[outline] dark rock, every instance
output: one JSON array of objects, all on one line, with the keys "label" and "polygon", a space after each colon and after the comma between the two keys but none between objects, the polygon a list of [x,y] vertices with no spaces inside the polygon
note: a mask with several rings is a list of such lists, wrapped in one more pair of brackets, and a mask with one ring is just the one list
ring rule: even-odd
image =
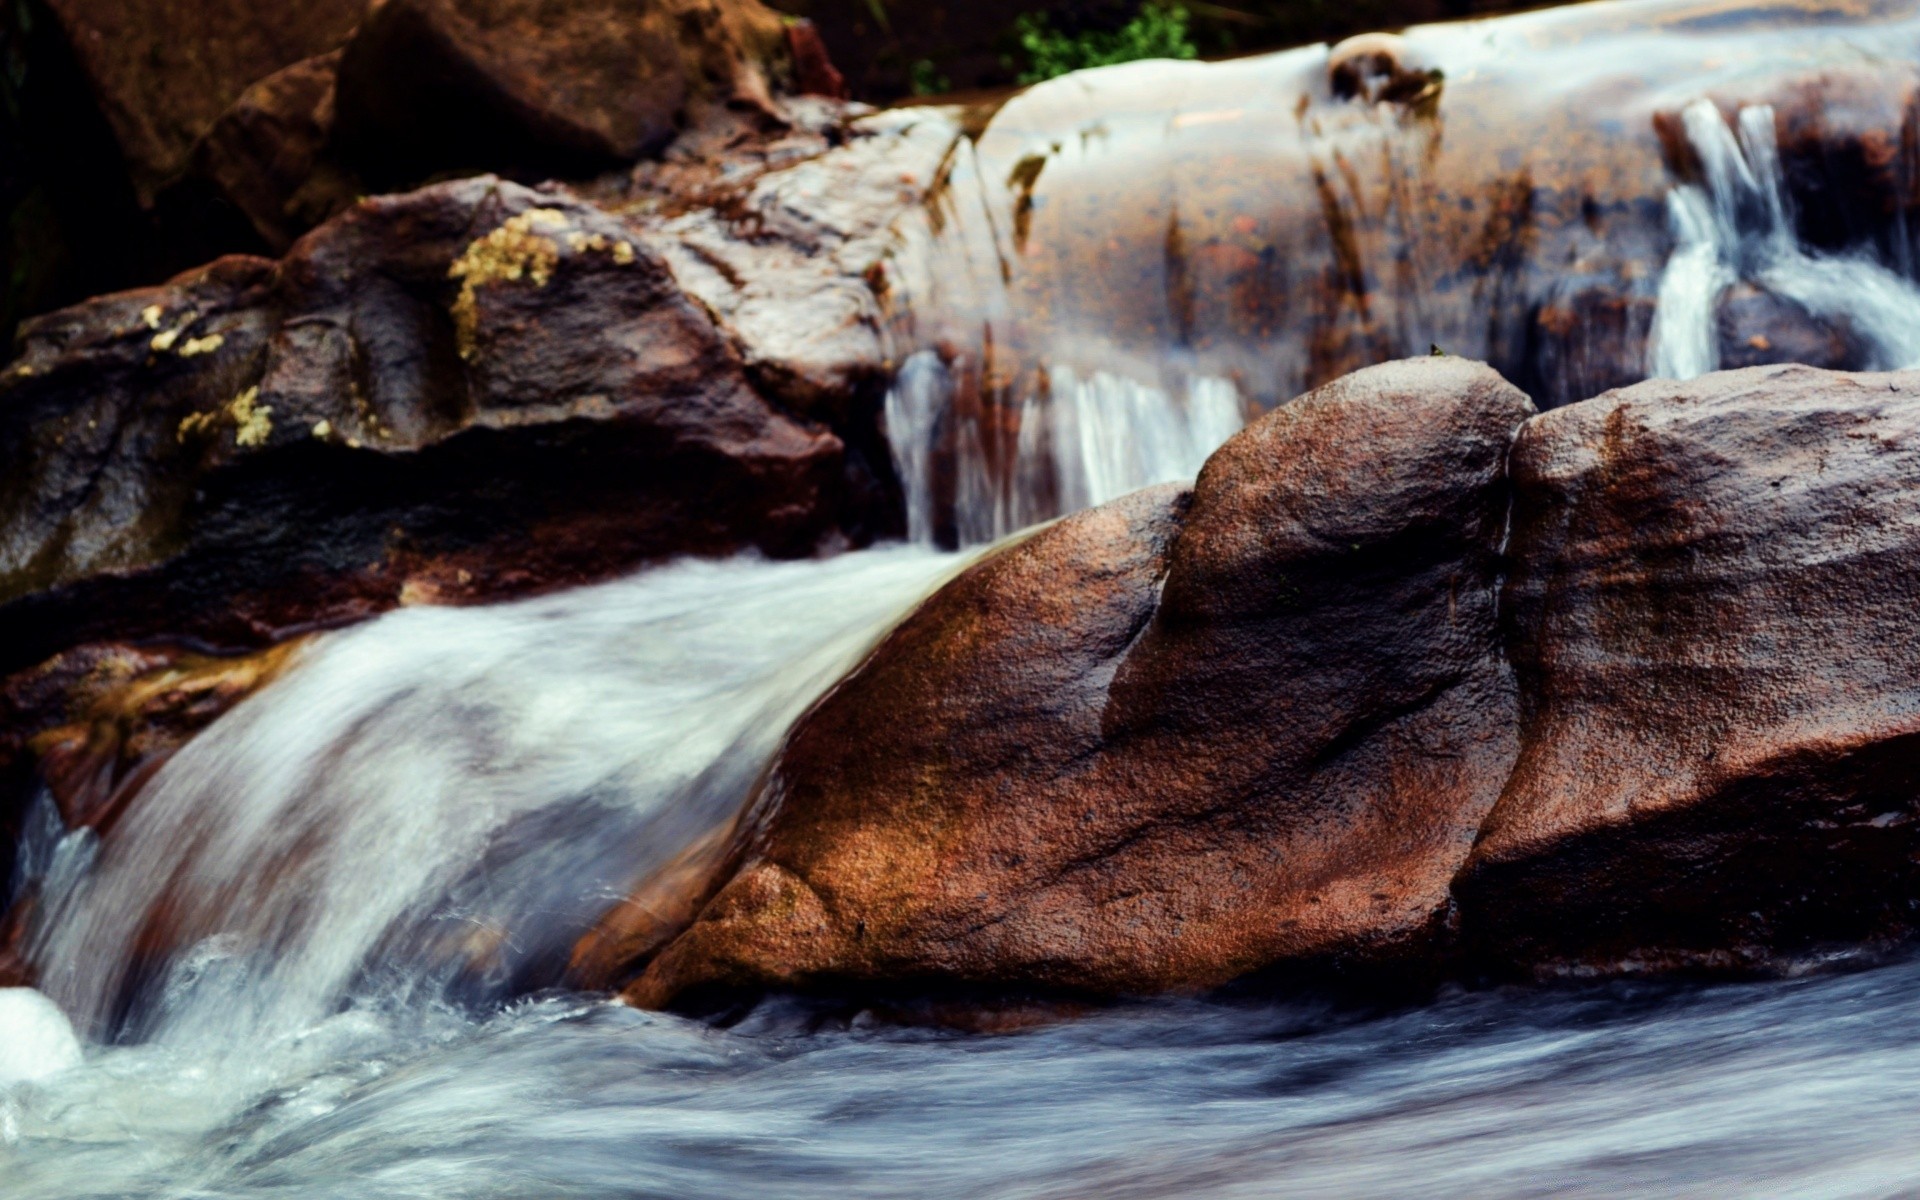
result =
[{"label": "dark rock", "polygon": [[1227,443],[1192,489],[1158,487],[1064,520],[974,567],[917,611],[799,724],[739,833],[714,897],[628,994],[653,1006],[739,990],[934,985],[1110,994],[1212,986],[1261,968],[1366,967],[1428,959],[1447,922],[1448,888],[1516,753],[1513,685],[1499,656],[1494,597],[1509,442],[1532,405],[1480,363],[1431,358],[1365,370],[1290,404]]},{"label": "dark rock", "polygon": [[27,325],[22,356],[0,382],[0,618],[9,630],[0,670],[15,670],[82,642],[164,634],[244,647],[415,600],[474,600],[607,575],[658,555],[751,547],[792,555],[886,519],[858,509],[876,490],[849,484],[843,441],[824,425],[790,416],[757,394],[731,341],[628,224],[579,201],[479,178],[366,202],[302,240],[282,262],[231,258],[160,288],[100,298]]},{"label": "dark rock", "polygon": [[704,104],[752,107],[777,120],[768,89],[768,66],[784,57],[786,38],[779,17],[754,0],[649,0],[639,5],[608,0],[385,0],[372,9],[341,64],[336,136],[345,158],[379,186],[414,183],[438,171],[484,170],[577,173],[613,166],[659,150],[677,134],[690,106]]},{"label": "dark rock", "polygon": [[847,99],[848,91],[845,77],[834,67],[816,26],[809,20],[803,18],[790,21],[786,27],[788,53],[792,63],[794,88],[796,92],[838,99]]},{"label": "dark rock", "polygon": [[47,0],[89,81],[99,108],[115,132],[136,191],[150,205],[158,190],[184,172],[194,145],[249,86],[278,70],[342,46],[360,18],[367,0],[301,0],[264,4],[254,0]]},{"label": "dark rock", "polygon": [[299,62],[254,84],[224,113],[195,148],[193,166],[195,178],[213,186],[224,201],[243,214],[263,244],[280,254],[300,235],[348,207],[363,190],[356,179],[325,156],[334,121],[335,85],[341,55],[336,52]]},{"label": "dark rock", "polygon": [[1721,297],[1717,314],[1720,366],[1725,369],[1791,363],[1836,370],[1859,370],[1871,365],[1872,351],[1842,321],[1821,318],[1795,303],[1743,282],[1732,287]]},{"label": "dark rock", "polygon": [[1855,941],[1912,929],[1919,892],[1920,650],[1911,633],[1920,579],[1920,373],[1846,376],[1793,366],[1727,372],[1684,383],[1653,381],[1534,419],[1515,445],[1510,647],[1523,698],[1522,755],[1458,888],[1463,925],[1482,963],[1505,967],[1557,962],[1584,969],[1687,964],[1733,965],[1832,941]]}]

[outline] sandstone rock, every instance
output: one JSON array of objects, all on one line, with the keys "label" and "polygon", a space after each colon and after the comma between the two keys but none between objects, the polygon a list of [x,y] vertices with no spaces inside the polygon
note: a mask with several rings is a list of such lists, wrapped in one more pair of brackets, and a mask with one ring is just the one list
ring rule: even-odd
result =
[{"label": "sandstone rock", "polygon": [[886,518],[858,508],[876,489],[848,486],[843,441],[825,426],[788,415],[757,394],[728,339],[626,223],[581,202],[483,178],[366,202],[301,241],[283,262],[229,258],[160,288],[109,296],[28,324],[22,355],[0,382],[0,616],[9,629],[0,670],[14,670],[84,641],[168,634],[242,647],[406,602],[498,596],[611,573],[660,554],[753,547],[793,555]]},{"label": "sandstone rock", "polygon": [[641,1004],[687,1003],[734,990],[968,986],[1109,994],[1211,986],[1259,969],[1378,966],[1426,954],[1447,923],[1448,887],[1516,754],[1513,687],[1499,654],[1494,595],[1506,500],[1504,457],[1531,404],[1483,365],[1433,358],[1366,370],[1288,405],[1227,443],[1192,489],[1158,487],[1061,521],[976,566],[917,611],[800,723],[739,833],[716,895],[628,993]]},{"label": "sandstone rock", "polygon": [[1636,386],[1536,418],[1524,428],[1513,454],[1515,497],[1510,604],[1511,652],[1523,697],[1522,754],[1458,887],[1463,927],[1481,963],[1502,969],[1557,962],[1579,968],[1729,964],[1913,929],[1920,884],[1915,782],[1920,775],[1920,656],[1911,628],[1920,586],[1920,373],[1847,376],[1798,367],[1767,367]]},{"label": "sandstone rock", "polygon": [[580,172],[627,162],[663,147],[679,130],[689,104],[739,105],[765,110],[770,117],[768,65],[784,57],[786,40],[780,17],[754,0],[649,0],[641,5],[603,0],[384,0],[372,8],[341,62],[337,133],[343,152],[379,186],[411,183],[443,170]]},{"label": "sandstone rock", "polygon": [[137,193],[149,205],[160,188],[183,173],[195,143],[249,86],[278,70],[341,47],[362,15],[367,0],[292,0],[264,5],[256,0],[47,0],[91,85],[99,107],[116,133]]}]

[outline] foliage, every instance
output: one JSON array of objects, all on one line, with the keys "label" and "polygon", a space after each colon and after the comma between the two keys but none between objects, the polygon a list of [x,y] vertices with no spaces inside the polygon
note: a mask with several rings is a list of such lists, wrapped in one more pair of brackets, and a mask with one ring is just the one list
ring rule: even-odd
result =
[{"label": "foliage", "polygon": [[1044,13],[1023,14],[1014,27],[1029,64],[1019,80],[1026,85],[1077,70],[1150,58],[1194,59],[1198,53],[1189,33],[1190,13],[1181,4],[1149,2],[1125,26],[1111,32],[1095,30],[1071,34],[1054,29]]},{"label": "foliage", "polygon": [[927,96],[944,94],[952,90],[952,83],[945,74],[940,73],[935,63],[929,59],[921,59],[914,62],[910,69],[910,86],[912,94],[916,96]]}]

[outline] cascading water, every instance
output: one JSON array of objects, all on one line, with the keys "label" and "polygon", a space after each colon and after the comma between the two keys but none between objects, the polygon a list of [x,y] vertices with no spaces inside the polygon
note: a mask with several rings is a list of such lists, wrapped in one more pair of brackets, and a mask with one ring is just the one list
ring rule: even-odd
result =
[{"label": "cascading water", "polygon": [[1776,141],[1774,110],[1765,104],[1743,107],[1731,128],[1713,101],[1699,100],[1682,110],[1686,137],[1701,162],[1702,182],[1674,187],[1668,199],[1675,248],[1661,277],[1655,318],[1649,341],[1649,374],[1686,380],[1721,366],[1718,315],[1722,296],[1737,283],[1747,283],[1794,306],[1816,320],[1836,325],[1860,344],[1865,353],[1857,369],[1882,370],[1920,366],[1920,286],[1876,261],[1871,248],[1838,255],[1813,254],[1799,244]]},{"label": "cascading water", "polygon": [[572,942],[612,901],[699,836],[728,820],[785,727],[905,603],[924,591],[950,560],[900,548],[810,564],[690,563],[558,597],[489,609],[408,609],[321,641],[284,680],[228,715],[169,762],[101,847],[81,831],[47,854],[45,833],[28,839],[21,874],[42,874],[44,895],[30,951],[42,988],[95,1037],[242,1053],[310,1028],[347,1006],[489,1005],[558,975]]},{"label": "cascading water", "polygon": [[[50,800],[34,812],[15,874],[39,886],[28,950],[44,992],[0,991],[0,1197],[319,1197],[1398,1196],[1631,1192],[1882,1195],[1920,1176],[1906,1115],[1920,1099],[1920,965],[1755,985],[1599,985],[1451,994],[1421,1008],[1375,1014],[1288,1001],[1142,1004],[1004,1037],[953,1036],[772,999],[728,1029],[553,989],[581,932],[636,883],[731,818],[790,722],[914,599],[963,561],[918,544],[805,563],[683,563],[560,596],[486,609],[405,611],[315,641],[287,674],[214,724],[172,759],[103,838],[63,829]],[[899,367],[885,409],[913,542],[970,546],[1158,480],[1186,477],[1251,414],[1362,361],[1442,347],[1492,360],[1552,404],[1640,374],[1694,375],[1723,361],[1722,311],[1743,287],[1780,300],[1884,366],[1920,362],[1920,295],[1884,250],[1803,245],[1771,107],[1748,103],[1731,125],[1699,95],[1775,61],[1806,69],[1898,59],[1882,13],[1813,46],[1798,19],[1729,27],[1726,12],[1609,27],[1661,0],[1410,33],[1408,59],[1433,55],[1426,106],[1329,91],[1324,47],[1225,64],[1142,64],[1060,80],[1013,101],[982,135],[957,142],[925,226],[902,232]],[[1678,110],[1699,178],[1673,188],[1649,116]],[[1518,118],[1530,135],[1491,172],[1483,132]]]},{"label": "cascading water", "polygon": [[[1017,429],[1007,433],[955,406],[955,380],[934,351],[919,351],[906,360],[888,394],[885,412],[896,465],[905,491],[910,541],[929,544],[940,542],[945,527],[959,546],[987,543],[1038,522],[1104,502],[1151,484],[1192,478],[1208,456],[1243,425],[1243,402],[1231,381],[1210,377],[1191,378],[1181,395],[1098,370],[1083,380],[1069,366],[1055,366],[1047,373],[1045,387],[1019,404]],[[943,464],[953,478],[940,480]]]}]

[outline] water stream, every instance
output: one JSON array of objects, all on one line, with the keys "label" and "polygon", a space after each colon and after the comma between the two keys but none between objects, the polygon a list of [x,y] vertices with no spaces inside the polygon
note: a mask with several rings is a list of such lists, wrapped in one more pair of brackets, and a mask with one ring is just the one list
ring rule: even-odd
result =
[{"label": "water stream", "polygon": [[[1446,65],[1449,103],[1492,124],[1515,77],[1567,112],[1643,73],[1688,81],[1630,109],[1638,142],[1593,141],[1548,111],[1537,143],[1541,178],[1602,143],[1663,201],[1645,211],[1617,195],[1561,229],[1546,267],[1504,257],[1501,186],[1422,208],[1446,170],[1480,179],[1471,120],[1442,135],[1431,112],[1328,102],[1323,47],[1215,67],[1150,63],[1079,76],[1026,94],[955,151],[945,192],[904,239],[902,355],[884,414],[906,500],[910,543],[806,562],[684,562],[544,599],[477,609],[410,608],[313,641],[286,675],[234,709],[169,762],[105,839],[63,828],[50,800],[33,813],[15,871],[42,895],[28,945],[41,991],[0,991],[0,1198],[105,1197],[1160,1197],[1642,1194],[1880,1196],[1920,1189],[1909,1117],[1920,1097],[1920,961],[1742,985],[1611,984],[1449,994],[1417,1008],[1373,1013],[1296,999],[1139,1005],[994,1037],[910,1028],[775,998],[725,1029],[557,988],[576,939],[639,880],[730,820],[793,719],[920,597],[967,561],[967,548],[1156,481],[1189,477],[1246,419],[1348,360],[1424,351],[1430,339],[1496,360],[1559,309],[1570,276],[1617,282],[1638,331],[1562,371],[1532,347],[1503,369],[1580,394],[1625,359],[1630,373],[1690,377],[1724,364],[1728,306],[1760,296],[1868,367],[1920,365],[1920,289],[1885,228],[1843,247],[1805,244],[1769,105],[1710,103],[1692,62],[1721,62],[1720,28],[1625,34],[1611,60],[1588,63],[1548,34],[1578,14],[1424,31],[1409,43]],[[1751,58],[1822,65],[1871,59],[1872,29],[1815,49],[1787,23],[1742,33]],[[1678,111],[1698,171],[1670,171],[1647,129],[1656,106]],[[1050,244],[1045,233],[1105,214],[1102,243]],[[1461,239],[1488,249],[1466,269],[1450,261]],[[1112,204],[1115,180],[1148,181]]]}]

